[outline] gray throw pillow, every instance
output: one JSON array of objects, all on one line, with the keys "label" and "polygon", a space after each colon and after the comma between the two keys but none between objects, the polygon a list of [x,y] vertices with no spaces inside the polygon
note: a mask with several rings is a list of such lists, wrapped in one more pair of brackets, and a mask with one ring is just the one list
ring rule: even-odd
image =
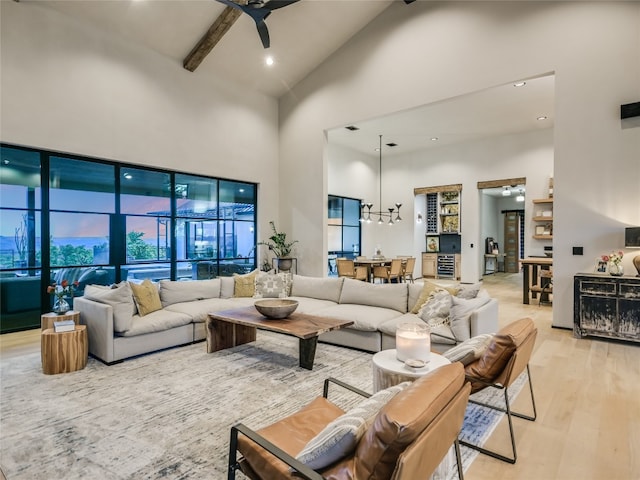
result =
[{"label": "gray throw pillow", "polygon": [[457,297],[465,299],[471,299],[476,298],[481,287],[481,283],[477,283],[472,285],[466,284],[461,284],[458,292],[456,295]]},{"label": "gray throw pillow", "polygon": [[387,388],[376,393],[331,422],[313,438],[306,445],[296,458],[314,470],[322,469],[343,458],[355,450],[356,446],[383,406],[412,382],[405,382],[398,385]]},{"label": "gray throw pillow", "polygon": [[101,303],[111,305],[113,310],[114,331],[121,333],[125,332],[131,328],[135,307],[133,296],[129,283],[124,281],[112,288],[99,285],[86,285],[84,292],[84,298]]}]

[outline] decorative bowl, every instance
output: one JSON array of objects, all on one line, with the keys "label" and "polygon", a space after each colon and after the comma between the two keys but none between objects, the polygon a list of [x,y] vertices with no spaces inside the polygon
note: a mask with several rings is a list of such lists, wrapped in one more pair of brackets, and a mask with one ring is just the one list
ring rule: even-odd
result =
[{"label": "decorative bowl", "polygon": [[258,312],[270,319],[282,319],[287,317],[297,309],[298,305],[298,300],[280,299],[265,299],[263,300],[258,300],[253,304]]}]

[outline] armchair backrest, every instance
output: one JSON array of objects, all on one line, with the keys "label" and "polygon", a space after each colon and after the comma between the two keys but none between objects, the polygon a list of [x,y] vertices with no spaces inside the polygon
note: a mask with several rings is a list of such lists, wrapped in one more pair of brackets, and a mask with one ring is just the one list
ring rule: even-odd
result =
[{"label": "armchair backrest", "polygon": [[537,334],[537,328],[531,318],[523,318],[507,325],[497,332],[482,356],[477,360],[465,367],[466,374],[471,377],[472,393],[481,390],[492,383],[498,383],[507,387],[524,371],[531,357]]},{"label": "armchair backrest", "polygon": [[414,257],[410,257],[406,259],[405,272],[408,274],[413,274],[413,273],[415,266],[416,258]]},{"label": "armchair backrest", "polygon": [[402,259],[396,258],[398,259],[392,259],[390,269],[389,271],[391,276],[397,276],[401,274],[402,268]]},{"label": "armchair backrest", "polygon": [[[418,379],[397,395],[382,408],[357,446],[353,457],[343,461],[322,473],[325,478],[353,478],[354,480],[375,479],[411,480],[417,478],[426,478],[433,472],[456,439],[461,428],[470,388],[469,384],[465,383],[464,370],[461,363],[457,362],[442,367]],[[340,476],[346,471],[351,472],[346,477]]]}]

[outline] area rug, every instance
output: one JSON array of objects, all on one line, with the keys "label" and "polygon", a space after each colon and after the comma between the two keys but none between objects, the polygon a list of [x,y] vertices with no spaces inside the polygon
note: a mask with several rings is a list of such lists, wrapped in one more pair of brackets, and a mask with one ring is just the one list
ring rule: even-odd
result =
[{"label": "area rug", "polygon": [[[1,361],[0,428],[0,466],[7,480],[68,479],[99,478],[103,480],[144,479],[225,479],[230,427],[240,421],[252,428],[260,428],[294,411],[322,393],[323,380],[330,375],[367,391],[372,391],[371,354],[325,344],[318,345],[313,371],[298,367],[298,339],[261,331],[256,342],[211,354],[206,354],[206,345],[201,343],[155,353],[108,367],[91,357],[86,368],[80,371],[52,376],[43,374],[38,353]],[[501,416],[470,406],[462,435],[482,443],[489,436]],[[359,400],[352,394],[336,389],[330,391],[330,398],[345,409]],[[463,447],[463,466],[467,469],[478,452]]]}]

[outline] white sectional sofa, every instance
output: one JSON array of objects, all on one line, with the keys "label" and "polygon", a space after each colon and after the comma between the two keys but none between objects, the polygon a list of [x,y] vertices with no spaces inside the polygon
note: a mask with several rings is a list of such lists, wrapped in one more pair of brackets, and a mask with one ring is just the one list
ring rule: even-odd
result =
[{"label": "white sectional sofa", "polygon": [[[211,280],[181,281],[160,281],[158,286],[162,308],[142,316],[138,313],[129,283],[123,282],[114,288],[87,285],[84,297],[75,298],[74,309],[80,311],[81,322],[87,325],[90,354],[108,364],[142,354],[199,341],[205,340],[205,320],[209,312],[253,305],[255,298],[233,296],[237,289],[235,277],[222,277]],[[343,278],[319,278],[294,275],[288,279],[289,298],[299,300],[299,312],[355,321],[351,327],[326,333],[320,336],[320,341],[373,352],[395,347],[395,329],[401,321],[422,321],[418,315],[410,312],[424,293],[422,283],[374,284]],[[476,299],[457,299],[451,310],[452,328],[443,337],[439,328],[432,336],[432,348],[437,351],[444,351],[467,338],[484,333],[492,333],[498,330],[498,302],[481,289]]]}]

